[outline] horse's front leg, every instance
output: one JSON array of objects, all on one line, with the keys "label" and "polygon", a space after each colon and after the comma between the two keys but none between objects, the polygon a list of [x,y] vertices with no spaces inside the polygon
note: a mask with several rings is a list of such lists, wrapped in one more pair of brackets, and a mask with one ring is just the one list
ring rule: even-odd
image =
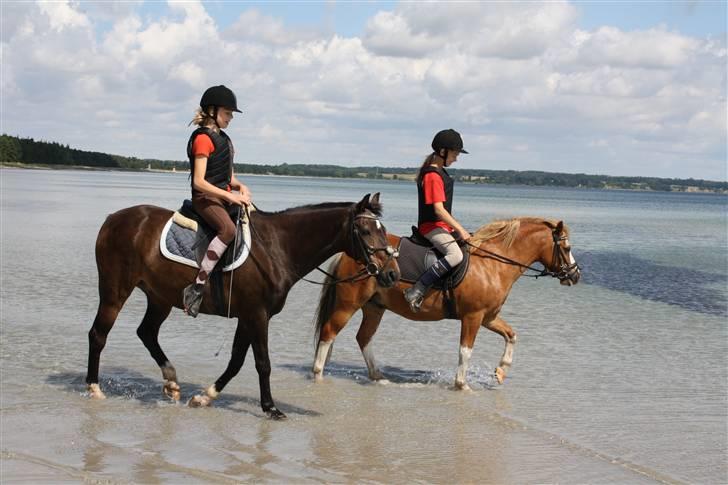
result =
[{"label": "horse's front leg", "polygon": [[242,367],[249,347],[251,342],[252,331],[246,323],[239,319],[234,338],[233,343],[231,358],[225,371],[214,383],[206,389],[204,394],[193,396],[187,404],[191,407],[200,407],[209,406],[213,400],[217,398],[219,394],[232,378],[236,376]]},{"label": "horse's front leg", "polygon": [[386,309],[380,305],[369,301],[362,309],[363,316],[361,325],[356,337],[358,343],[368,369],[369,379],[383,383],[388,382],[377,366],[375,360],[372,348],[371,340],[376,332]]},{"label": "horse's front leg", "polygon": [[259,377],[260,397],[262,410],[272,419],[279,420],[286,419],[286,415],[277,409],[273,400],[270,387],[270,379],[271,367],[268,348],[268,331],[269,319],[266,317],[256,321],[253,327],[254,332],[252,344],[256,367]]},{"label": "horse's front leg", "polygon": [[470,358],[471,358],[474,342],[483,319],[483,312],[469,314],[464,316],[461,321],[461,330],[458,366],[455,379],[455,388],[462,390],[472,390],[467,383],[466,376]]},{"label": "horse's front leg", "polygon": [[505,341],[504,351],[498,367],[496,367],[495,372],[496,379],[498,380],[499,384],[503,383],[513,360],[513,353],[517,338],[516,332],[512,328],[512,327],[498,316],[490,321],[484,321],[482,326],[502,336]]}]

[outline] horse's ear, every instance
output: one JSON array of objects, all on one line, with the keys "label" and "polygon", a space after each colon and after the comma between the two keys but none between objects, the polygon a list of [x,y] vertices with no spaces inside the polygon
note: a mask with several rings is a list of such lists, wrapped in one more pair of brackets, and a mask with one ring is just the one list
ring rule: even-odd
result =
[{"label": "horse's ear", "polygon": [[370,195],[372,194],[366,194],[361,201],[357,204],[356,209],[356,213],[361,213],[365,211],[368,207],[370,203]]},{"label": "horse's ear", "polygon": [[371,197],[370,201],[370,205],[374,206],[379,204],[380,193],[378,192]]},{"label": "horse's ear", "polygon": [[564,224],[563,221],[559,221],[555,229],[555,232],[559,234],[561,234],[562,233]]}]

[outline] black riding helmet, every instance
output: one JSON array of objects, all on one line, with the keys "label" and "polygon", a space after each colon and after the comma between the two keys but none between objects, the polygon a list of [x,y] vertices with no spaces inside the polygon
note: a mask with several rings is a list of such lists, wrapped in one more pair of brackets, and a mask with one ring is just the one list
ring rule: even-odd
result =
[{"label": "black riding helmet", "polygon": [[210,106],[223,107],[236,112],[242,112],[237,107],[236,97],[232,90],[223,85],[219,85],[208,88],[204,93],[200,101],[200,105],[203,110]]},{"label": "black riding helmet", "polygon": [[451,129],[441,131],[436,134],[432,142],[432,148],[437,154],[441,149],[454,150],[460,153],[468,154],[469,152],[463,149],[463,141],[461,136],[456,130]]}]

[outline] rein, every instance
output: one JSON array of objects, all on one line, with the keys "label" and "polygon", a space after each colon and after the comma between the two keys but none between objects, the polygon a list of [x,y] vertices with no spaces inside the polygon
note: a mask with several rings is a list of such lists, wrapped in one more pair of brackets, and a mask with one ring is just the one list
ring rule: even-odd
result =
[{"label": "rein", "polygon": [[[356,248],[353,244],[357,242],[363,257],[365,265],[363,269],[353,275],[338,280],[335,276],[324,270],[319,265],[315,268],[333,281],[321,282],[308,279],[301,275],[294,273],[300,280],[310,283],[323,286],[329,286],[344,283],[358,282],[380,274],[382,269],[392,259],[398,257],[398,251],[389,246],[383,247],[373,247],[368,245],[363,239],[354,223],[357,219],[364,218],[371,219],[379,221],[379,217],[368,214],[360,214],[353,217],[351,225],[352,234],[352,253],[356,254]],[[372,261],[371,257],[379,251],[384,251],[389,256],[381,268],[376,262]],[[258,239],[259,243],[263,244],[263,240],[253,226],[252,219],[248,217],[249,224],[252,234]]]},{"label": "rein", "polygon": [[550,276],[561,280],[567,278],[572,271],[579,268],[578,263],[567,264],[560,249],[559,242],[567,239],[567,236],[562,236],[554,230],[552,236],[554,243],[554,248],[553,252],[559,266],[559,272],[548,270],[546,267],[542,270],[521,263],[505,256],[499,254],[479,247],[465,240],[467,245],[476,250],[481,252],[481,254],[475,254],[484,257],[491,257],[497,261],[506,264],[518,266],[526,270],[537,272],[539,274],[524,274],[521,276],[537,278],[545,276]]}]

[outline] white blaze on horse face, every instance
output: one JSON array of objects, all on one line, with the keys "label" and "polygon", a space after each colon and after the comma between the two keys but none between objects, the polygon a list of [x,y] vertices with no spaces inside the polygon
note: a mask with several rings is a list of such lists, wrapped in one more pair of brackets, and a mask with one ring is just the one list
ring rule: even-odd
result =
[{"label": "white blaze on horse face", "polygon": [[461,346],[459,350],[459,362],[456,376],[455,385],[459,388],[464,389],[468,389],[469,387],[466,382],[466,377],[468,365],[470,359],[472,354],[472,348]]},{"label": "white blaze on horse face", "polygon": [[328,352],[334,340],[326,342],[324,341],[320,341],[317,350],[313,368],[313,372],[316,376],[322,374]]},{"label": "white blaze on horse face", "polygon": [[378,230],[381,230],[382,225],[381,224],[379,220],[374,221],[376,222],[376,226]]}]

